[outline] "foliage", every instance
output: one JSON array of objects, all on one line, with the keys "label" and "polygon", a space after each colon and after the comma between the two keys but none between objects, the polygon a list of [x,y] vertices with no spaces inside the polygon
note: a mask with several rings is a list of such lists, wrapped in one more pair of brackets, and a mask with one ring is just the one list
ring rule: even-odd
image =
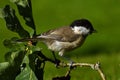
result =
[{"label": "foliage", "polygon": [[[4,40],[4,42],[3,43],[6,48],[9,48],[9,53],[8,51],[5,55],[5,58],[6,62],[0,63],[0,80],[23,80],[27,79],[32,80],[43,80],[44,70],[45,65],[45,61],[49,61],[55,64],[56,64],[56,61],[53,60],[48,58],[45,56],[43,54],[40,49],[41,48],[36,47],[37,42],[20,42],[19,39],[20,38],[14,37],[13,38]],[[7,29],[13,32],[16,32],[20,37],[21,38],[26,38],[35,37],[36,35],[36,30],[34,22],[32,15],[32,11],[31,2],[30,0],[18,0],[20,1],[14,0],[16,1],[13,1],[16,5],[18,9],[19,13],[23,18],[25,21],[26,25],[33,29],[34,33],[31,35],[30,36],[29,32],[24,29],[20,22],[15,13],[15,10],[10,7],[10,5],[6,5],[3,9],[2,14],[3,12],[4,21],[5,19]],[[63,80],[65,79],[70,80],[70,76],[63,76],[61,77],[53,78],[54,80],[59,79],[59,80]],[[58,63],[59,60],[57,60]]]},{"label": "foliage", "polygon": [[[118,37],[119,35],[119,12],[120,14],[119,7],[119,3],[120,1],[112,1],[114,0],[106,1],[102,0],[100,1],[96,1],[92,0],[92,1],[87,0],[87,1],[82,0],[78,0],[72,1],[73,0],[68,1],[62,0],[58,1],[50,0],[52,1],[40,0],[33,0],[34,18],[35,16],[37,28],[39,26],[44,26],[37,29],[39,33],[40,32],[42,28],[43,33],[47,28],[52,28],[58,26],[63,26],[63,24],[68,25],[65,23],[67,23],[77,18],[84,18],[82,17],[88,18],[92,21],[94,26],[98,31],[98,33],[93,36],[89,37],[87,41],[87,45],[85,45],[79,50],[72,52],[76,54],[70,54],[74,59],[75,61],[88,62],[94,62],[98,61],[102,62],[102,67],[104,70],[107,76],[107,80],[119,80],[120,78],[120,74],[119,66],[120,68],[119,61],[120,63],[119,47],[119,42],[120,38]],[[15,51],[19,49],[19,51],[25,51],[25,49],[29,46],[25,47],[26,43],[25,44],[19,43],[15,44],[14,41],[19,38],[12,38],[10,39],[5,39],[4,44],[8,49],[9,47],[9,51],[7,52],[5,56],[6,62],[0,63],[0,74],[7,70],[8,67],[14,59],[15,53],[20,53]],[[72,80],[77,80],[81,78],[81,79],[86,80],[98,80],[98,75],[90,70],[89,70],[78,68],[74,71],[72,73]],[[29,75],[35,76],[33,72],[28,63],[29,63],[29,58],[24,58],[20,66],[20,70],[21,72],[18,77],[17,75],[17,80],[21,78],[21,80],[25,79],[26,77],[22,78],[23,75],[27,73],[27,71],[30,72],[27,76],[28,80]],[[46,70],[47,68],[45,75],[47,76],[43,79],[49,80],[52,76],[63,75],[65,71],[65,69],[60,70],[58,69],[53,68],[53,64],[47,63]],[[2,28],[5,22],[1,21],[1,25],[0,27],[1,31],[0,33],[2,33],[0,37],[1,39],[0,38],[1,44],[3,40],[7,35],[7,38],[13,36],[9,31],[5,30],[7,28]],[[7,49],[0,45],[1,49],[0,58],[2,59],[3,50],[6,51]],[[0,2],[0,6],[5,4],[7,3],[3,3],[8,1],[9,0],[1,0]],[[28,56],[31,51],[30,50],[26,52],[25,56],[28,57]],[[28,33],[25,36],[21,33],[17,33],[23,35],[19,37],[27,37]],[[22,1],[20,0],[10,0],[13,1]],[[73,57],[77,55],[78,59]],[[6,77],[8,77],[8,75],[6,71]],[[14,45],[19,46],[21,47],[15,47]],[[12,71],[14,72],[13,68],[15,67],[12,67]],[[22,4],[23,8],[24,7],[26,6]],[[25,18],[28,20],[29,22],[29,18]],[[37,50],[35,49],[35,47],[33,51]],[[4,79],[0,79],[0,80],[4,80],[5,78]],[[18,2],[14,2],[15,4]],[[40,3],[40,7],[38,6]],[[23,12],[26,11],[25,9]],[[26,1],[27,0],[22,0],[25,1]],[[32,37],[31,34],[30,37]],[[12,53],[10,52],[14,52],[14,53]],[[9,70],[8,73],[10,73]],[[15,75],[10,76],[11,77]],[[85,54],[88,53],[87,55]],[[10,55],[13,54],[14,54],[14,55]],[[95,74],[96,74],[96,75],[92,75]],[[17,54],[16,55],[17,58]]]},{"label": "foliage", "polygon": [[[44,67],[41,67],[42,63],[44,63],[44,61],[37,58],[39,57],[35,54],[35,50],[30,47],[27,43],[17,42],[18,38],[14,37],[13,38],[4,40],[4,42],[3,43],[6,48],[9,48],[9,53],[8,51],[5,55],[5,58],[6,62],[0,63],[0,80],[21,80],[25,79],[34,80],[38,79],[41,80],[43,79],[43,71]],[[15,13],[15,10],[10,7],[10,5],[6,5],[3,9],[2,14],[3,12],[4,21],[5,19],[7,29],[9,29],[11,31],[18,33],[18,35],[22,38],[30,38],[30,34],[24,29],[20,22]],[[17,1],[17,0],[13,3],[15,3],[18,9],[19,13],[23,18],[25,21],[26,25],[27,25],[34,30],[32,37],[36,35],[36,32],[34,23],[32,15],[31,1],[29,0],[21,0]],[[30,52],[30,51],[34,51],[34,52]],[[37,52],[41,53],[40,51]]]}]

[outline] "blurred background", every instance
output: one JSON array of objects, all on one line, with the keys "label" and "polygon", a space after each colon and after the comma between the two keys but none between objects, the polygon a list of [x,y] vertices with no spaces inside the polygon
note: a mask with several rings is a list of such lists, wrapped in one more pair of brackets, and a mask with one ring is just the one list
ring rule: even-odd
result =
[{"label": "blurred background", "polygon": [[[37,30],[37,34],[39,34],[46,31],[50,29],[58,28],[58,27],[66,25],[70,25],[71,22],[77,19],[81,19],[82,18],[88,19],[93,25],[93,26],[97,31],[97,33],[90,35],[86,40],[82,47],[77,49],[73,51],[68,54],[68,52],[66,55],[72,58],[74,61],[79,62],[90,62],[94,63],[98,61],[100,61],[103,70],[107,76],[107,79],[110,80],[120,80],[120,70],[118,70],[120,67],[120,20],[120,0],[30,0],[32,1],[33,15],[35,23]],[[0,62],[3,62],[4,60],[4,56],[8,49],[3,46],[3,41],[6,39],[10,39],[10,38],[18,36],[16,33],[9,31],[6,27],[5,22],[1,17],[0,19]],[[94,74],[97,72],[90,72],[91,71],[88,69],[81,69],[80,67],[81,77],[79,77],[85,80],[88,80],[85,76],[90,74],[89,73],[92,73],[90,78],[89,76],[89,80],[92,80],[94,79]],[[8,0],[0,0],[0,8],[2,8],[7,4],[11,5],[13,8],[17,10],[16,6]],[[51,76],[51,75],[55,75],[62,74],[65,72],[60,72],[60,74],[58,70],[58,74],[56,74],[54,71],[53,74],[46,73],[44,74],[49,75],[44,79],[48,80]],[[47,52],[46,48],[47,49],[44,45],[39,43],[38,45],[43,46],[43,52],[47,54],[51,57],[49,49]],[[76,80],[79,75],[76,73],[80,71],[78,70],[74,71],[72,75],[74,75],[72,80]],[[18,16],[23,26],[27,27],[24,23],[24,21],[21,16]],[[51,71],[53,70],[49,69],[49,66],[48,65],[46,68],[46,69]],[[16,14],[18,15],[18,13],[16,10]],[[89,72],[87,74],[83,72]],[[98,74],[97,77],[99,77]]]}]

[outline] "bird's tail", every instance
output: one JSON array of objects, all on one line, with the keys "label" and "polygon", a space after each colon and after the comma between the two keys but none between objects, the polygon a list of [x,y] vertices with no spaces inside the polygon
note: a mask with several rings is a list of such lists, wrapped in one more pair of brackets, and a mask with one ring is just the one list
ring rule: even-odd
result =
[{"label": "bird's tail", "polygon": [[42,38],[25,38],[23,39],[19,39],[15,41],[20,42],[24,42],[31,41],[35,42],[40,40]]},{"label": "bird's tail", "polygon": [[53,37],[40,35],[40,36],[35,37],[31,38],[18,39],[17,42],[25,42],[30,41],[34,42],[47,40],[50,39],[55,39]]}]

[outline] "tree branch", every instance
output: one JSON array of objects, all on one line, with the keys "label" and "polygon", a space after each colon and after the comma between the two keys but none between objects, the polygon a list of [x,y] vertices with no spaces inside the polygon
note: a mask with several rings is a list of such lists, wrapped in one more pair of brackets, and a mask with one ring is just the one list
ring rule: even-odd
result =
[{"label": "tree branch", "polygon": [[[42,54],[42,52],[38,51],[36,54],[40,57],[44,59],[44,61],[48,61],[54,64],[56,64],[56,62],[58,62],[57,68],[58,67],[74,67],[72,68],[77,67],[88,67],[92,68],[92,69],[97,71],[102,79],[102,80],[106,80],[105,76],[103,72],[100,67],[100,63],[98,62],[94,64],[90,63],[72,63],[72,66],[71,63],[67,63],[61,62],[61,61],[57,59],[58,61],[55,61],[49,58]],[[65,74],[64,78],[68,77],[68,78],[71,76],[69,75],[72,69],[71,68],[66,72],[66,76]],[[58,80],[58,77],[57,79],[52,79],[54,80]],[[59,78],[61,80],[63,79],[61,79]],[[67,79],[69,80],[71,79]]]},{"label": "tree branch", "polygon": [[[94,64],[88,63],[74,63],[73,62],[72,67],[79,67],[77,66],[82,67],[89,67],[93,69],[94,70],[98,71],[99,74],[102,79],[102,80],[106,80],[105,77],[104,73],[103,72],[100,67],[100,63],[98,62]],[[71,63],[62,63],[62,61],[59,65],[59,67],[67,67],[71,66]],[[69,71],[69,73],[70,73],[70,72]]]}]

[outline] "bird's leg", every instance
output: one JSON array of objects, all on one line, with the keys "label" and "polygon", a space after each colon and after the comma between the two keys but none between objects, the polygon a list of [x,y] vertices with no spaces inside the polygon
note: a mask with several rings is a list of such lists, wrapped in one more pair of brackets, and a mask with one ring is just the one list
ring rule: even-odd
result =
[{"label": "bird's leg", "polygon": [[63,55],[62,57],[68,61],[70,62],[70,67],[69,65],[70,69],[73,69],[75,67],[71,66],[74,64],[72,63],[76,63],[74,61],[67,57]]},{"label": "bird's leg", "polygon": [[73,69],[73,66],[72,66],[74,62],[74,61],[62,54],[66,51],[62,50],[59,52],[59,55],[65,59],[70,62],[70,69]]},{"label": "bird's leg", "polygon": [[55,53],[56,52],[52,51],[53,56],[55,60],[57,60],[55,54]]},{"label": "bird's leg", "polygon": [[57,59],[55,55],[55,53],[56,52],[52,51],[53,56],[55,61],[56,67],[59,66],[60,60]]}]

